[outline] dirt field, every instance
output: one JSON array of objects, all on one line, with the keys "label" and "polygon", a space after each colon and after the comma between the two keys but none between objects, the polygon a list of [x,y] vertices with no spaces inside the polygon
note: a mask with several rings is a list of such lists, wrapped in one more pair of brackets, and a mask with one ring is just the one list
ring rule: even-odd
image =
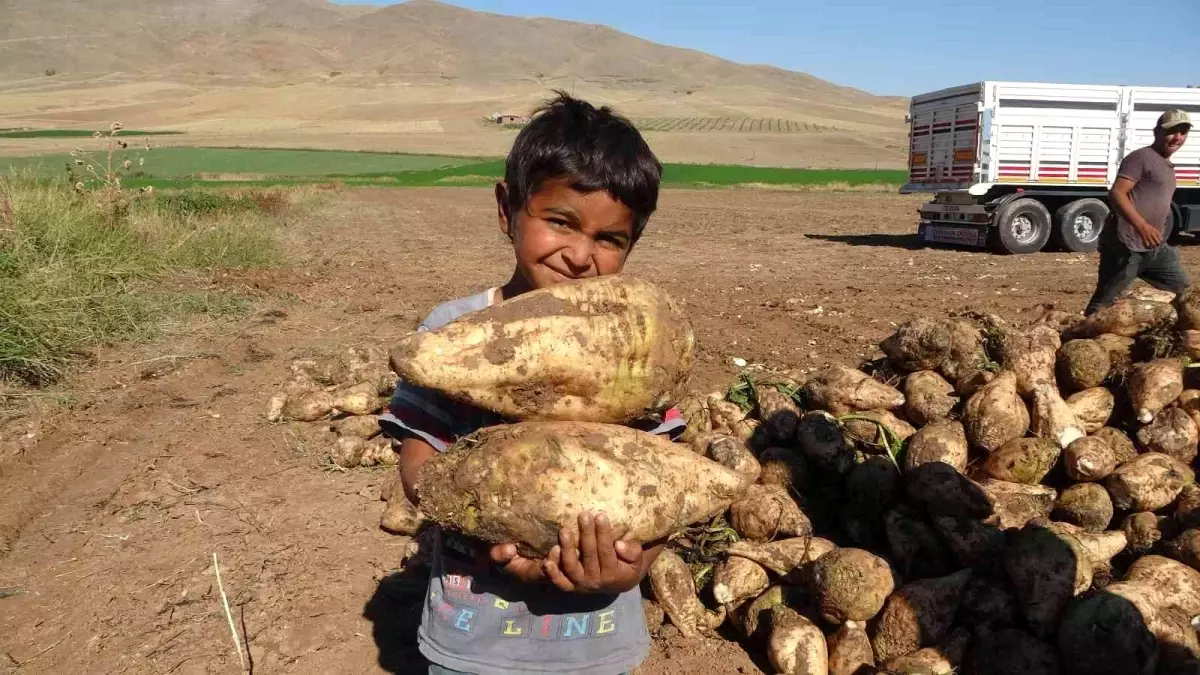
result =
[{"label": "dirt field", "polygon": [[[322,451],[332,437],[315,424],[268,425],[262,418],[268,396],[286,379],[288,359],[311,351],[391,342],[408,331],[437,303],[503,281],[511,263],[485,190],[359,190],[338,195],[319,212],[290,225],[287,246],[302,263],[287,271],[223,279],[262,296],[259,311],[234,323],[176,326],[169,341],[99,353],[96,364],[61,391],[65,399],[35,398],[0,415],[0,673],[230,673],[238,669],[211,562],[216,552],[224,585],[258,673],[420,672],[413,647],[416,611],[403,581],[393,577],[404,542],[377,529],[383,470],[332,471],[322,467]],[[914,240],[916,198],[892,195],[729,191],[671,191],[628,268],[663,285],[691,311],[701,349],[697,388],[722,387],[735,373],[732,358],[773,366],[815,367],[828,358],[857,363],[896,323],[912,315],[984,306],[1011,318],[1048,301],[1072,311],[1081,309],[1092,286],[1096,257],[1050,253],[1019,257],[921,248]],[[683,644],[666,628],[639,674],[760,672],[752,658],[732,643]],[[1200,263],[1200,249],[1183,251],[1189,267]]]}]

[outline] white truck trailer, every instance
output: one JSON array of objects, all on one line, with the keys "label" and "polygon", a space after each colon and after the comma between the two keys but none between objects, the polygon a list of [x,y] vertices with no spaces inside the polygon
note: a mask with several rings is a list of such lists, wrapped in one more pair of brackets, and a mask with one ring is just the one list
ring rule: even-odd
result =
[{"label": "white truck trailer", "polygon": [[[1050,244],[1065,251],[1086,252],[1095,250],[1110,207],[1106,196],[1124,156],[1153,142],[1153,127],[1162,111],[1178,107],[1200,120],[1200,89],[985,81],[916,96],[911,100],[909,176],[900,193],[933,193],[933,199],[919,208],[919,235],[924,241],[973,246],[987,246],[1016,254],[1037,252]],[[1178,185],[1174,198],[1171,234],[1200,231],[1200,137],[1194,137],[1173,156]]]}]

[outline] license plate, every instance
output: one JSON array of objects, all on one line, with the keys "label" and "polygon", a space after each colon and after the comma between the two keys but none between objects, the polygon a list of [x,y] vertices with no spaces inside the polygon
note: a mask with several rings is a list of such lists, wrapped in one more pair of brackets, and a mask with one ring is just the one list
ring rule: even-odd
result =
[{"label": "license plate", "polygon": [[923,227],[922,237],[924,241],[975,246],[980,246],[986,244],[986,233],[982,228],[968,227],[957,227],[938,225],[928,225]]}]

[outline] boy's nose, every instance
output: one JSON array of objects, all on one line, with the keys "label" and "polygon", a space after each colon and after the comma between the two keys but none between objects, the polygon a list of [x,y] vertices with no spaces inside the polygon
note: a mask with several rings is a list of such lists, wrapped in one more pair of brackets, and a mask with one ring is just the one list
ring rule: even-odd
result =
[{"label": "boy's nose", "polygon": [[564,261],[571,267],[573,272],[579,272],[586,271],[590,265],[591,253],[591,246],[580,238],[564,248],[562,253]]}]

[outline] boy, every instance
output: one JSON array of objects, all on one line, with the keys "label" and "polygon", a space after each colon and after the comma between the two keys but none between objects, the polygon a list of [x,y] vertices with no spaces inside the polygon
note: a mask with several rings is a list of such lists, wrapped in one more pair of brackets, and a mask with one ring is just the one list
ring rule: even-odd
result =
[{"label": "boy", "polygon": [[[612,675],[629,671],[644,659],[650,646],[638,589],[663,542],[642,547],[631,542],[616,542],[604,514],[583,514],[577,527],[563,528],[558,546],[543,561],[522,558],[512,543],[490,546],[441,529],[436,532],[431,579],[423,607],[418,646],[431,663],[429,673],[475,673],[481,675],[549,672]],[[500,227],[513,246],[517,265],[505,285],[437,306],[418,330],[434,330],[461,316],[532,290],[570,280],[618,273],[656,206],[662,167],[638,132],[623,117],[560,93],[518,135],[507,159],[505,177],[494,189]],[[400,443],[400,477],[407,496],[416,504],[419,473],[425,461],[475,429],[505,422],[486,412],[400,382],[381,424],[385,433]],[[677,435],[685,424],[674,409],[660,421],[634,425],[654,433]]]}]

